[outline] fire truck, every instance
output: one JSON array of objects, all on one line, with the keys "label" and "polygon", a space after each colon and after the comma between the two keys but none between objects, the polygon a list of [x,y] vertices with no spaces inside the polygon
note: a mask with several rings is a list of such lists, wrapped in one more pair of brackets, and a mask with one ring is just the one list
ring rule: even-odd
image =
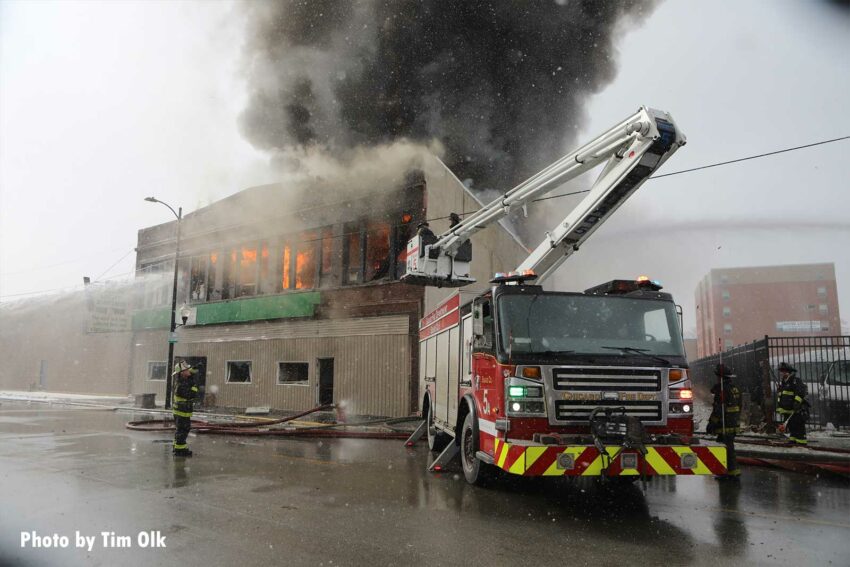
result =
[{"label": "fire truck", "polygon": [[588,194],[513,272],[495,274],[487,290],[475,292],[458,289],[422,319],[418,336],[422,424],[408,442],[427,434],[428,446],[440,455],[428,466],[438,471],[459,455],[466,481],[482,484],[499,472],[527,476],[596,476],[626,481],[648,476],[724,474],[726,470],[726,447],[693,438],[693,397],[681,332],[681,312],[670,295],[648,277],[611,281],[580,292],[545,291],[541,284],[686,141],[669,114],[643,106],[633,115],[472,214],[439,236],[422,229],[407,245],[406,283],[459,288],[475,283],[470,274],[471,236],[559,185],[598,166],[603,166]]}]

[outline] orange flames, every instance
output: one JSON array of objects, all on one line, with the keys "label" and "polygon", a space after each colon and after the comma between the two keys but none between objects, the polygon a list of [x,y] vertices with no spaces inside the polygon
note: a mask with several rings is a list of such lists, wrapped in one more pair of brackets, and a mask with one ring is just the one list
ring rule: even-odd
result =
[{"label": "orange flames", "polygon": [[285,245],[284,247],[282,263],[283,265],[282,289],[289,289],[290,283],[290,263],[291,251],[289,245]]},{"label": "orange flames", "polygon": [[256,248],[250,249],[242,246],[241,251],[241,263],[242,267],[247,267],[253,264],[257,261],[257,252]]}]

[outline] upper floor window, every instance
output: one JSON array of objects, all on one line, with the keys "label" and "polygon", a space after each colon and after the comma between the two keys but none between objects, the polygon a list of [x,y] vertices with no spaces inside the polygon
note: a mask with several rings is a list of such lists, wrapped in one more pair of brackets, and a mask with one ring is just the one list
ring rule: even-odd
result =
[{"label": "upper floor window", "polygon": [[825,298],[827,295],[827,290],[825,286],[823,286],[817,288],[817,295],[822,298]]},{"label": "upper floor window", "polygon": [[363,244],[364,236],[360,226],[356,224],[347,224],[344,228],[343,272],[344,276],[344,283],[348,284],[361,283],[363,276]]},{"label": "upper floor window", "polygon": [[723,317],[727,317],[731,316],[731,308],[729,307],[723,307],[722,312]]},{"label": "upper floor window", "polygon": [[721,294],[723,300],[729,300],[730,298],[730,292],[727,290],[723,290]]}]

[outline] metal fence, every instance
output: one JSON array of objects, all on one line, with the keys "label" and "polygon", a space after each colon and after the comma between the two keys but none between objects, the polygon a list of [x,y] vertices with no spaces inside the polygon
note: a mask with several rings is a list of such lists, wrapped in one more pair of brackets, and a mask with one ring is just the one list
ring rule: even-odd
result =
[{"label": "metal fence", "polygon": [[743,392],[748,393],[753,405],[761,409],[766,421],[771,422],[774,416],[775,393],[779,382],[778,368],[781,362],[786,362],[797,369],[797,374],[807,386],[810,407],[808,425],[812,428],[822,428],[829,422],[839,429],[850,429],[850,336],[770,337],[766,335],[763,339],[737,346],[724,352],[699,359],[690,363],[691,375],[695,388],[705,395],[716,381],[713,368],[721,361],[732,369],[737,377],[736,382]]}]

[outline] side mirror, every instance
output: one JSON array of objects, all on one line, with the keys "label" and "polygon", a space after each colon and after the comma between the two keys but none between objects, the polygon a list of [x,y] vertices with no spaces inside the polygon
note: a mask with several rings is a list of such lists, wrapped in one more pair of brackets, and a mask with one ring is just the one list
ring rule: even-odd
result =
[{"label": "side mirror", "polygon": [[473,335],[477,337],[484,335],[484,325],[483,318],[482,309],[480,304],[476,303],[477,304],[473,304],[472,312],[473,326]]}]

